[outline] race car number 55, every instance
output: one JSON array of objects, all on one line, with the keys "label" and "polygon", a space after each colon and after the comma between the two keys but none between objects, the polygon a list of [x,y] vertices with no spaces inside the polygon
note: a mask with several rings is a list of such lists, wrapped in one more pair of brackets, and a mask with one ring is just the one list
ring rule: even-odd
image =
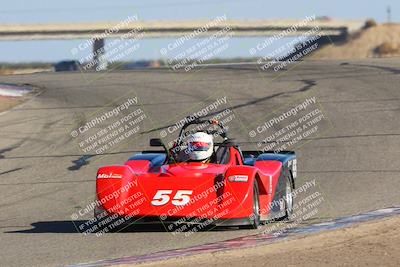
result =
[{"label": "race car number 55", "polygon": [[[151,202],[152,205],[157,206],[161,206],[167,204],[170,200],[170,196],[173,192],[173,190],[158,190],[154,196],[152,201]],[[178,206],[182,206],[187,204],[190,200],[190,195],[192,195],[193,191],[191,190],[178,190],[174,196],[171,202],[173,205]]]}]

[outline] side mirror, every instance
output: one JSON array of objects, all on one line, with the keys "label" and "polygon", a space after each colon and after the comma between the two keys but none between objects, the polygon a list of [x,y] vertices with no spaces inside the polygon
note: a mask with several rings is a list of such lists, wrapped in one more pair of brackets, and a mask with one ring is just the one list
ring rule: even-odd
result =
[{"label": "side mirror", "polygon": [[157,138],[153,138],[151,139],[150,140],[150,146],[155,147],[162,147],[164,146],[161,140],[162,139]]}]

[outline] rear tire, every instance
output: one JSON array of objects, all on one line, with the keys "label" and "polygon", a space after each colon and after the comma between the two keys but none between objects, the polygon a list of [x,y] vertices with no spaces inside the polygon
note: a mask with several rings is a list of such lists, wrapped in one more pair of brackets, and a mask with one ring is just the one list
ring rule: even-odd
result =
[{"label": "rear tire", "polygon": [[292,218],[293,212],[293,187],[292,183],[291,176],[292,175],[288,174],[285,179],[285,191],[284,195],[285,199],[284,204],[285,202],[285,215],[282,219],[289,220]]}]

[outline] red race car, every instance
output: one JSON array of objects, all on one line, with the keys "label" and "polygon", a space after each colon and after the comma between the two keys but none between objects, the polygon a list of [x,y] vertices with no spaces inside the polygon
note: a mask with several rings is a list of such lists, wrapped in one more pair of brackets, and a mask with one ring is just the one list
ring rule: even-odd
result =
[{"label": "red race car", "polygon": [[[160,139],[150,139],[150,146],[163,147],[162,151],[144,151],[131,157],[124,165],[115,165],[102,167],[98,170],[96,182],[96,198],[95,218],[101,227],[116,222],[129,224],[163,223],[169,231],[180,225],[196,225],[201,229],[207,226],[238,226],[244,228],[257,228],[261,223],[276,219],[289,218],[293,211],[292,191],[295,187],[296,171],[296,157],[294,152],[286,151],[280,153],[251,151],[241,151],[238,143],[233,139],[228,138],[226,129],[218,121],[195,119],[182,126],[178,139],[169,150]],[[196,141],[196,147],[190,148],[188,139],[194,132],[189,129],[200,125],[209,127],[196,136],[207,135],[223,141],[213,143]],[[211,156],[205,160],[193,160],[189,154],[195,150],[200,153],[209,150]]]}]

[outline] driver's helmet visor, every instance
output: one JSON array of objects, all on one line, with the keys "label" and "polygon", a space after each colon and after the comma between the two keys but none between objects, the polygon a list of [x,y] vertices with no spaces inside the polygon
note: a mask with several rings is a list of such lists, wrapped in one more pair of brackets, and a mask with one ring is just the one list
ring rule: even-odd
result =
[{"label": "driver's helmet visor", "polygon": [[191,142],[190,145],[192,151],[206,151],[210,148],[211,144],[212,143],[207,142],[193,141],[195,142]]}]

